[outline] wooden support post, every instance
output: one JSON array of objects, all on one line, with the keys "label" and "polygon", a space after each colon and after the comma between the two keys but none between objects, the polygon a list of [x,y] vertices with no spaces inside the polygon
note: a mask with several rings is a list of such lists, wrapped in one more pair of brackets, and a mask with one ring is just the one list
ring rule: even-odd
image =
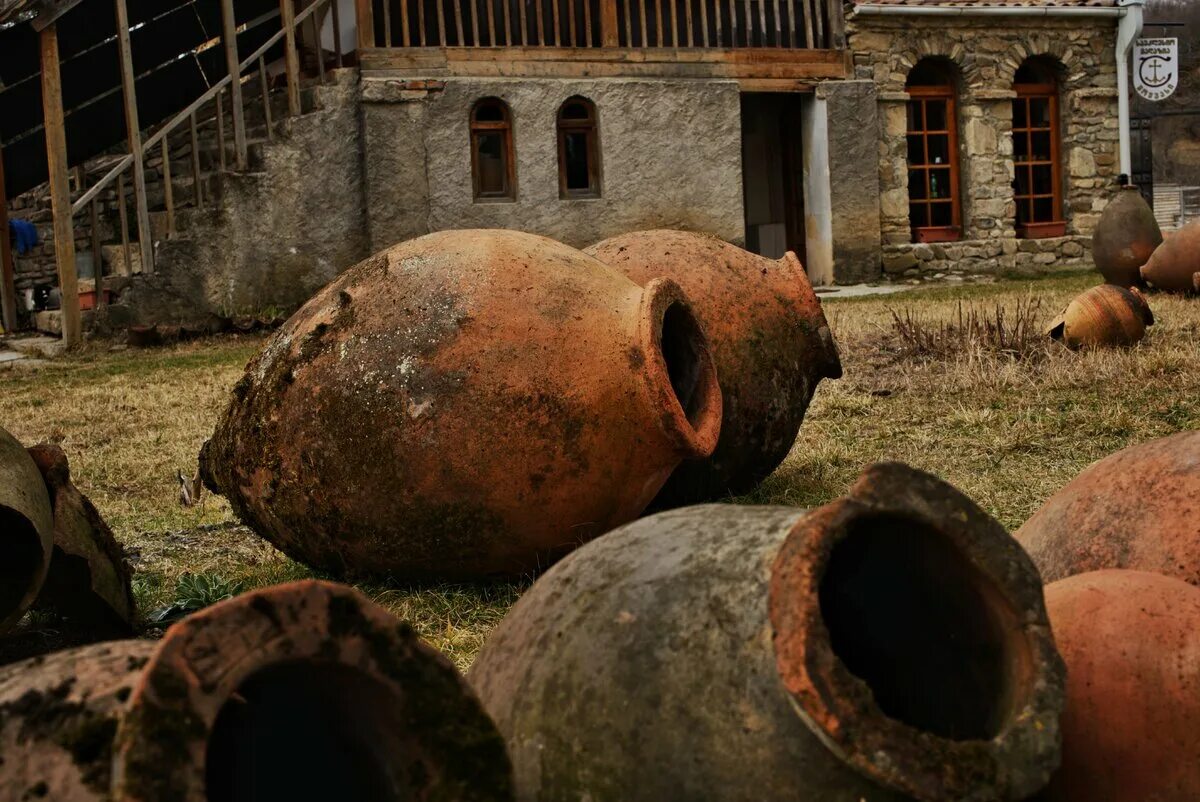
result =
[{"label": "wooden support post", "polygon": [[133,177],[138,231],[143,272],[150,273],[154,272],[153,253],[153,236],[150,228],[141,139],[134,74],[131,54],[130,35],[126,0],[115,0],[118,51],[120,58],[127,136],[133,161]]},{"label": "wooden support post", "polygon": [[82,337],[77,274],[75,260],[74,231],[69,181],[59,53],[56,24],[51,24],[42,30],[40,36],[43,107],[52,207],[56,261],[61,295],[62,339],[65,346],[71,348],[80,344]]},{"label": "wooden support post", "polygon": [[15,277],[15,268],[9,230],[3,159],[3,151],[0,147],[0,307],[2,307],[2,322],[6,332],[13,332],[17,326]]},{"label": "wooden support post", "polygon": [[118,174],[117,184],[118,188],[118,203],[120,231],[126,274],[133,275],[133,266],[128,221],[125,185],[126,181],[124,172]]},{"label": "wooden support post", "polygon": [[317,18],[318,14],[315,12],[308,17],[314,42],[314,52],[317,64],[319,83],[325,84],[324,54],[322,45],[320,39],[320,30]]},{"label": "wooden support post", "polygon": [[300,99],[299,64],[297,50],[293,0],[280,0],[281,22],[285,36],[285,63],[287,87],[288,112],[290,116],[297,116],[301,113]]},{"label": "wooden support post", "polygon": [[90,202],[90,234],[94,265],[93,266],[96,297],[96,308],[98,309],[104,306],[106,302],[105,294],[101,240],[99,226],[99,202],[96,198]]},{"label": "wooden support post", "polygon": [[164,190],[164,201],[167,218],[167,237],[175,236],[175,215],[169,146],[169,136],[164,136],[161,141],[161,152],[163,165],[162,170],[162,175]]},{"label": "wooden support post", "polygon": [[[332,27],[336,60],[336,64],[338,68],[344,67],[344,56],[341,41],[341,28],[339,6],[338,0],[331,0]],[[461,35],[459,44],[461,44]]]},{"label": "wooden support post", "polygon": [[270,94],[270,89],[266,65],[264,57],[260,57],[258,61],[260,82],[267,141],[272,143],[273,139],[273,125]]},{"label": "wooden support post", "polygon": [[[360,61],[362,50],[375,47],[375,37],[372,0],[355,0],[357,41]],[[389,41],[386,45],[391,46]]]},{"label": "wooden support post", "polygon": [[226,146],[224,116],[224,90],[220,89],[214,99],[216,106],[216,114],[215,119],[217,131],[218,157],[219,170],[223,172],[227,169],[226,156]]},{"label": "wooden support post", "polygon": [[231,112],[234,136],[236,168],[244,171],[247,166],[247,149],[239,58],[237,40],[237,27],[233,7],[233,0],[221,0],[223,40],[228,73],[231,78],[230,90],[231,98]]},{"label": "wooden support post", "polygon": [[619,29],[617,7],[617,0],[600,0],[600,23],[602,47],[619,47]]},{"label": "wooden support post", "polygon": [[189,119],[191,143],[191,161],[194,190],[194,204],[197,209],[204,209],[204,198],[199,151],[199,142],[196,115],[193,111]]}]

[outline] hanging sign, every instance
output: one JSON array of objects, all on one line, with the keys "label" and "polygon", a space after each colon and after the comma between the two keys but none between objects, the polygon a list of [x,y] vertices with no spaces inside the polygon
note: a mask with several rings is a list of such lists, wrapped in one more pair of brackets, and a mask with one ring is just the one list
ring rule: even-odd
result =
[{"label": "hanging sign", "polygon": [[1172,95],[1178,86],[1179,74],[1178,42],[1177,38],[1141,38],[1136,40],[1133,55],[1134,87],[1139,96],[1151,101],[1161,101]]}]

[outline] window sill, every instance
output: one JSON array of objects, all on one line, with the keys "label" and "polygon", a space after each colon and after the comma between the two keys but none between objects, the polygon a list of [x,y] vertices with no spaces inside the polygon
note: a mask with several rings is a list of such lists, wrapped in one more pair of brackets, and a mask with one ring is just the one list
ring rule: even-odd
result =
[{"label": "window sill", "polygon": [[1017,226],[1017,237],[1024,239],[1035,239],[1061,237],[1065,235],[1066,224],[1064,220],[1056,222],[1036,223],[1025,224]]},{"label": "window sill", "polygon": [[915,243],[952,242],[961,239],[961,228],[956,226],[950,226],[948,227],[929,227],[914,229],[912,234]]},{"label": "window sill", "polygon": [[480,204],[498,204],[515,203],[517,199],[514,197],[506,196],[504,197],[476,197],[473,199],[473,203]]}]

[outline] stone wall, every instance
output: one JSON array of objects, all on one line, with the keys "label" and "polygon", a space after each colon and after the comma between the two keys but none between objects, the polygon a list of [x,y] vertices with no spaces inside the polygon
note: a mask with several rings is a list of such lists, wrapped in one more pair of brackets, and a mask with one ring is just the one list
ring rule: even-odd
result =
[{"label": "stone wall", "polygon": [[[706,231],[738,244],[744,242],[739,88],[736,82],[624,79],[454,79],[420,81],[365,77],[363,81],[365,175],[372,246],[377,249],[427,231],[457,228],[500,227],[536,232],[579,247],[625,231],[664,227]],[[513,121],[517,195],[515,202],[473,202],[468,116],[476,99],[497,96],[510,105]],[[576,94],[590,99],[597,108],[602,168],[602,196],[593,200],[559,198],[556,114],[563,101]]]},{"label": "stone wall", "polygon": [[[880,130],[878,158],[883,269],[893,275],[950,272],[996,272],[1031,269],[1037,266],[1090,267],[1090,237],[1101,211],[1116,190],[1119,146],[1115,55],[1115,23],[1108,20],[1074,19],[1069,20],[1004,18],[1002,25],[989,18],[856,18],[847,24],[856,78],[873,80],[878,91]],[[945,57],[959,69],[958,102],[960,186],[963,232],[961,242],[934,245],[914,245],[909,222],[906,145],[906,79],[912,67],[925,57]],[[1044,56],[1058,65],[1064,212],[1067,236],[1034,243],[1017,239],[1013,195],[1012,86],[1015,73],[1026,57]]]}]

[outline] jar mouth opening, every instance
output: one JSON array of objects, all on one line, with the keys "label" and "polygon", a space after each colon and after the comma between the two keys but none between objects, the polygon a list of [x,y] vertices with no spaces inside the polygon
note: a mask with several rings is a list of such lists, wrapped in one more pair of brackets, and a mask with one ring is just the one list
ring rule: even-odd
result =
[{"label": "jar mouth opening", "polygon": [[0,628],[16,623],[37,594],[45,577],[47,562],[42,540],[35,526],[25,515],[9,507],[0,506],[0,531],[6,533],[0,546]]},{"label": "jar mouth opening", "polygon": [[722,401],[715,363],[707,335],[689,300],[674,281],[667,279],[653,279],[645,287],[641,318],[641,337],[652,401],[661,412],[661,420],[668,436],[687,458],[702,458],[711,455],[716,446],[721,427]]},{"label": "jar mouth opening", "polygon": [[771,573],[770,604],[777,667],[801,719],[835,754],[882,785],[925,799],[959,799],[990,786],[996,798],[1020,798],[1041,788],[1059,761],[1058,717],[1063,705],[1063,670],[1050,633],[1036,568],[1007,532],[948,484],[902,465],[878,465],[867,469],[848,496],[805,515],[787,537]]}]

